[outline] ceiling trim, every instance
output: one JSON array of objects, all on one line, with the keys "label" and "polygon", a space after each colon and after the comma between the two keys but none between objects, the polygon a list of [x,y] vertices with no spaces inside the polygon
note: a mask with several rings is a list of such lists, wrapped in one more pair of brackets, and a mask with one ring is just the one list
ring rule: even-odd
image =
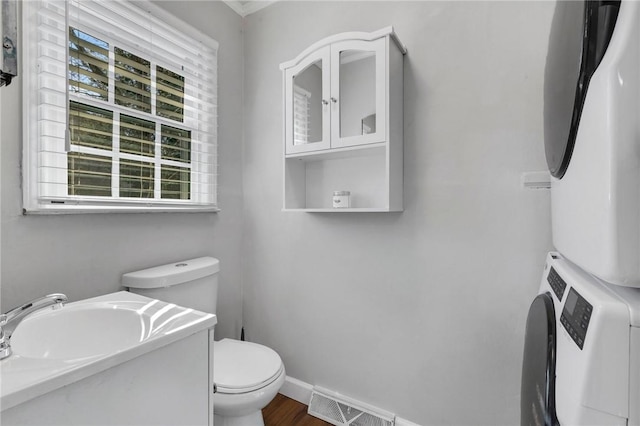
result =
[{"label": "ceiling trim", "polygon": [[223,0],[223,2],[227,4],[234,11],[241,16],[245,16],[244,12],[244,8],[242,4],[237,0]]},{"label": "ceiling trim", "polygon": [[226,4],[242,17],[244,17],[248,15],[256,12],[274,3],[279,0],[253,0],[249,1],[231,0],[223,0]]}]

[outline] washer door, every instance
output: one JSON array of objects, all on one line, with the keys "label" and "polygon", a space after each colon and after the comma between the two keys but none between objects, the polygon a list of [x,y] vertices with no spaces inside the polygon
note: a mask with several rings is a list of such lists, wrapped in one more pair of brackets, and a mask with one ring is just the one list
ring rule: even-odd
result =
[{"label": "washer door", "polygon": [[620,0],[600,0],[596,1],[558,1],[552,22],[544,80],[544,129],[545,153],[550,173],[557,178],[562,178],[567,170],[575,144],[582,112],[591,78],[602,59],[609,45],[617,19],[620,4]]},{"label": "washer door", "polygon": [[545,293],[537,296],[532,303],[527,318],[522,372],[521,395],[521,426],[554,426],[559,424],[556,416],[555,397],[556,340],[556,321],[553,301],[550,293]]}]

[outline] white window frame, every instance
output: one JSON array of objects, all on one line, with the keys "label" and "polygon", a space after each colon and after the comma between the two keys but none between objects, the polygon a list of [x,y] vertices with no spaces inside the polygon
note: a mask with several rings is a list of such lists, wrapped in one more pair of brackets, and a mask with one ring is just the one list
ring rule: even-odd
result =
[{"label": "white window frame", "polygon": [[[25,213],[43,214],[56,213],[157,212],[179,211],[183,212],[218,211],[217,198],[217,81],[213,81],[213,106],[204,118],[199,109],[187,115],[185,99],[185,115],[182,123],[155,114],[155,83],[156,65],[180,73],[176,67],[150,56],[144,49],[138,50],[130,45],[118,46],[151,62],[151,114],[147,115],[113,103],[113,94],[109,93],[109,102],[96,100],[80,93],[70,93],[67,80],[68,72],[68,27],[75,27],[109,43],[110,56],[109,71],[109,91],[113,92],[114,73],[113,54],[115,43],[107,33],[115,30],[95,27],[87,19],[79,25],[67,16],[65,24],[65,65],[64,78],[67,97],[64,110],[59,107],[46,113],[56,115],[68,128],[69,101],[75,101],[113,112],[113,145],[111,150],[112,168],[112,197],[71,196],[66,192],[67,166],[66,152],[75,152],[104,155],[109,150],[101,150],[70,144],[68,136],[64,139],[58,137],[54,144],[40,136],[40,130],[35,122],[41,115],[40,104],[47,95],[46,90],[41,92],[43,84],[38,75],[41,65],[34,51],[38,50],[37,22],[34,22],[36,1],[23,2],[23,38],[25,48],[23,58],[23,115],[24,119],[23,162],[23,204]],[[119,121],[120,113],[152,122],[156,124],[156,142],[155,157],[119,152]],[[154,189],[155,199],[119,197],[119,158],[153,163],[156,169]],[[217,42],[176,18],[161,8],[146,1],[137,0],[129,3],[149,14],[149,19],[163,22],[173,31],[179,32],[201,43],[214,52],[210,65],[213,70],[213,78],[217,79]],[[162,159],[160,152],[160,129],[162,124],[191,131],[191,152],[190,163]],[[160,170],[161,164],[191,169],[190,190],[191,200],[161,199]],[[46,0],[58,8],[69,8],[66,0]],[[185,73],[185,91],[196,86]],[[42,166],[53,162],[58,165],[54,167]],[[49,186],[49,180],[59,183]],[[51,174],[58,175],[51,180]],[[128,4],[120,0],[119,4]],[[212,97],[207,93],[202,96]]]}]

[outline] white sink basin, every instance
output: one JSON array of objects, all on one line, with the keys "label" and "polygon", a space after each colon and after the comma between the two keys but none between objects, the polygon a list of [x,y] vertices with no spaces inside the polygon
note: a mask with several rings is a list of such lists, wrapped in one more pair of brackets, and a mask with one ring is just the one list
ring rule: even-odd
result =
[{"label": "white sink basin", "polygon": [[0,408],[4,410],[53,390],[90,376],[201,331],[211,329],[216,323],[216,316],[122,291],[68,304],[58,309],[46,308],[29,315],[15,329],[10,339],[13,354],[0,361]]},{"label": "white sink basin", "polygon": [[68,305],[56,310],[42,310],[28,317],[16,328],[11,338],[11,344],[14,355],[35,358],[60,359],[73,359],[99,356],[117,352],[137,345],[144,340],[149,329],[150,317],[124,306],[120,306],[103,303],[88,303],[79,305]]}]

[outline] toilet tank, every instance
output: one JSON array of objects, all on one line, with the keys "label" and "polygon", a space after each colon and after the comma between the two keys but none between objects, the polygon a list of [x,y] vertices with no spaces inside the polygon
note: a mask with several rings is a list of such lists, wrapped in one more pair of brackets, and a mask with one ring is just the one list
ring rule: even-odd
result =
[{"label": "toilet tank", "polygon": [[138,271],[127,273],[122,276],[122,284],[128,291],[148,297],[209,313],[216,314],[218,283],[219,260],[212,257],[201,257],[194,259],[188,260],[150,268]]}]

